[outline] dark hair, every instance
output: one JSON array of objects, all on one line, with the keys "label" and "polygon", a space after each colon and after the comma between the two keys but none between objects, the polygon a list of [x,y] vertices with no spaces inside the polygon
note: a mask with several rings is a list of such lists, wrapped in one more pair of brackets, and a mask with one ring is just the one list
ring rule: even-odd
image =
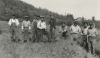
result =
[{"label": "dark hair", "polygon": [[14,13],[12,16],[16,16]]},{"label": "dark hair", "polygon": [[76,22],[75,20],[74,24],[78,24],[77,20]]},{"label": "dark hair", "polygon": [[86,23],[88,26],[88,22],[84,22],[84,26]]},{"label": "dark hair", "polygon": [[62,22],[62,24],[65,24],[65,22]]}]

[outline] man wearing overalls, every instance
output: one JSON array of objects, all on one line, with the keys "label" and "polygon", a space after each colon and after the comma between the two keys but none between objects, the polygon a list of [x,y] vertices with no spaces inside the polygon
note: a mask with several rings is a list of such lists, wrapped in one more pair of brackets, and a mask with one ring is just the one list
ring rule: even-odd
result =
[{"label": "man wearing overalls", "polygon": [[18,18],[17,20],[14,14],[11,19],[10,19],[8,23],[10,27],[11,37],[11,41],[15,42],[18,38],[18,33],[17,35],[18,31],[18,27],[19,23]]}]

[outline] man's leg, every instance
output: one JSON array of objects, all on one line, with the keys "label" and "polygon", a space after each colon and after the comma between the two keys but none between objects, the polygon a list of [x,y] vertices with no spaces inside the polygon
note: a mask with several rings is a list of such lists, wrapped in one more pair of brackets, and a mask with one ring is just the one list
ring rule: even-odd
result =
[{"label": "man's leg", "polygon": [[40,29],[38,29],[37,31],[37,35],[36,39],[37,37],[37,42],[40,42],[42,38],[43,34],[43,31]]},{"label": "man's leg", "polygon": [[89,52],[92,53],[92,41],[90,36],[89,38],[88,49]]},{"label": "man's leg", "polygon": [[92,41],[92,45],[93,49],[92,48],[93,52],[93,55],[95,55],[95,48],[96,38],[94,37]]},{"label": "man's leg", "polygon": [[52,27],[51,32],[51,38],[52,40],[56,40],[55,33],[55,28],[54,31]]},{"label": "man's leg", "polygon": [[44,31],[43,34],[46,35],[47,39],[48,37],[48,42],[51,42],[50,34],[46,31]]}]

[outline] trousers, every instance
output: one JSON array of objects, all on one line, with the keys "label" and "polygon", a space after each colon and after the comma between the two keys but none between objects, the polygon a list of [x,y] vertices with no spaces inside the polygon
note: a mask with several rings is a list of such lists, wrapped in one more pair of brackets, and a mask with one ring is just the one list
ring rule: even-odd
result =
[{"label": "trousers", "polygon": [[56,39],[55,34],[55,28],[53,31],[53,28],[50,28],[50,36],[52,40],[55,40]]},{"label": "trousers", "polygon": [[24,27],[23,32],[23,38],[24,40],[28,40],[29,38],[29,28],[28,27]]},{"label": "trousers", "polygon": [[50,38],[50,37],[48,32],[44,29],[37,29],[37,42],[38,42],[42,41],[43,37],[43,35],[47,35],[46,36],[48,39],[49,42]]},{"label": "trousers", "polygon": [[18,36],[18,27],[16,26],[12,26],[10,27],[11,37],[12,39],[16,39]]},{"label": "trousers", "polygon": [[89,51],[90,52],[93,54],[95,54],[95,49],[96,37],[92,36],[89,36],[88,39]]}]

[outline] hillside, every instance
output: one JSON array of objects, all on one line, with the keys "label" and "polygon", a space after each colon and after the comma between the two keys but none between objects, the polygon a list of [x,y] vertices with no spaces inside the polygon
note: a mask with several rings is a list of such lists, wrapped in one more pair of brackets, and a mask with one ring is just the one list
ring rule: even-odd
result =
[{"label": "hillside", "polygon": [[72,22],[74,19],[73,15],[72,14],[68,14],[67,16],[60,15],[51,11],[46,10],[48,9],[37,8],[20,0],[0,0],[0,13],[1,17],[0,15],[0,20],[7,21],[10,19],[12,14],[13,14],[17,15],[21,22],[23,18],[26,14],[27,15],[31,17],[31,21],[32,20],[34,19],[34,15],[41,15],[45,16],[45,20],[48,22],[50,18],[50,14],[51,15],[55,16],[53,17],[57,19],[57,23],[60,23],[62,21],[68,22]]},{"label": "hillside", "polygon": [[[39,8],[34,7],[34,6],[24,2],[20,0],[0,0],[0,20],[5,21],[7,21],[11,18],[12,14],[15,14],[18,18],[21,22],[22,21],[24,16],[26,15],[30,16],[31,22],[34,18],[34,15],[40,15],[45,16],[45,20],[47,23],[50,19],[50,15],[51,15],[55,16],[53,17],[57,19],[57,25],[61,24],[61,20],[62,21],[66,22],[66,24],[71,25],[75,19],[73,14],[67,14],[66,16],[57,14],[57,13],[50,11],[46,9],[42,9],[41,7]],[[78,21],[80,21],[79,24],[82,25],[83,23],[84,17],[79,17],[83,19]],[[100,23],[98,22],[96,22],[96,26],[98,27],[100,27],[99,24],[100,26]],[[90,19],[89,21],[91,21]]]},{"label": "hillside", "polygon": [[[41,43],[30,43],[32,42],[22,43],[23,42],[15,43],[10,41],[10,37],[11,35],[9,31],[9,26],[8,28],[7,22],[3,21],[0,21],[0,31],[1,29],[3,33],[0,35],[0,58],[99,58],[97,57],[93,57],[91,54],[87,53],[86,52],[83,48],[78,45],[77,45],[73,42],[70,40],[70,37],[65,40],[64,39],[60,39],[56,42],[48,43],[39,42]],[[59,34],[60,35],[58,31],[59,31],[57,26],[56,37],[59,38]],[[22,35],[20,31],[19,30],[18,34],[20,39],[22,39],[21,35],[22,37]],[[20,28],[18,29],[20,30]],[[99,46],[98,47],[99,49]]]}]

